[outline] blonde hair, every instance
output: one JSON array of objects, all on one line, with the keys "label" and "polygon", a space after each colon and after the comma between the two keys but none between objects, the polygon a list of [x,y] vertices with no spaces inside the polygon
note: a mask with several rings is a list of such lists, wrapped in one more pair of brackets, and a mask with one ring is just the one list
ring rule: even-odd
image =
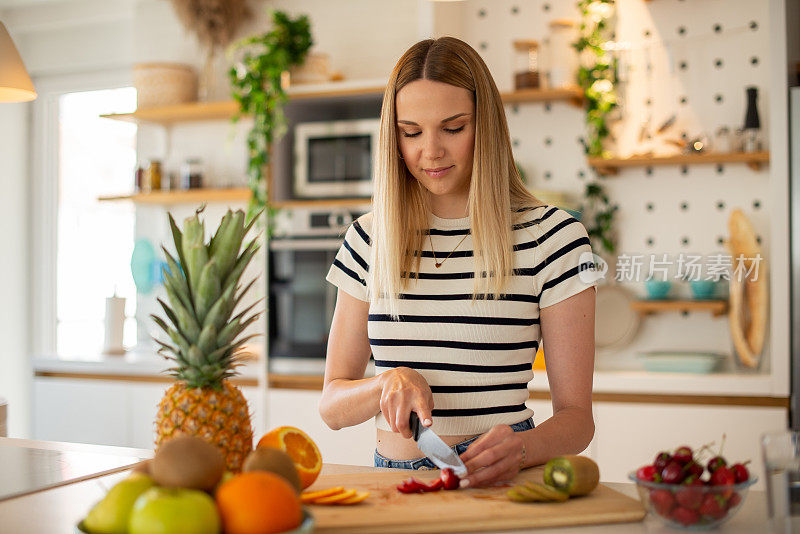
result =
[{"label": "blonde hair", "polygon": [[408,170],[399,153],[397,136],[395,99],[398,91],[415,80],[424,79],[445,83],[470,90],[475,108],[475,136],[468,206],[473,244],[474,272],[473,302],[480,294],[499,296],[505,288],[514,266],[513,246],[511,232],[517,208],[545,205],[526,189],[514,162],[507,122],[501,97],[488,69],[478,53],[466,43],[452,36],[419,41],[405,52],[392,71],[384,95],[381,113],[379,150],[375,167],[373,202],[372,241],[370,264],[371,302],[375,302],[381,297],[387,299],[388,312],[397,320],[400,293],[409,286],[409,272],[419,273],[422,248],[429,222],[430,207],[427,192]]}]

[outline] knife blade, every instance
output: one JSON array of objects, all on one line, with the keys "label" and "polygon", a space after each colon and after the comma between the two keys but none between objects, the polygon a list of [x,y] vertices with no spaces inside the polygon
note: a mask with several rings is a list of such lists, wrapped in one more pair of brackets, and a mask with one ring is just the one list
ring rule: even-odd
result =
[{"label": "knife blade", "polygon": [[446,444],[437,434],[427,427],[422,425],[416,412],[412,411],[410,415],[410,426],[414,439],[417,443],[419,449],[440,469],[451,468],[457,476],[461,477],[467,475],[467,468],[453,449]]}]

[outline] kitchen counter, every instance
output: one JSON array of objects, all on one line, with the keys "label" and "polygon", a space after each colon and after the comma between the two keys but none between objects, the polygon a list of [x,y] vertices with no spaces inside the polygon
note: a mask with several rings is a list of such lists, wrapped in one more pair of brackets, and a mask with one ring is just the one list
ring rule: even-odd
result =
[{"label": "kitchen counter", "polygon": [[[95,502],[102,498],[109,487],[126,476],[128,472],[117,472],[11,499],[0,501],[0,524],[3,532],[45,533],[49,534],[72,533],[74,525],[84,516]],[[736,516],[722,527],[719,532],[744,534],[763,531],[766,523],[766,494],[761,491],[751,491]],[[525,532],[569,534],[594,534],[673,533],[678,532],[664,527],[654,518],[647,517],[643,522],[620,524],[510,531],[503,532]],[[104,447],[1,438],[0,447],[25,446],[61,450],[102,450],[108,453],[125,454],[135,454],[142,457],[149,457],[153,451],[112,447]],[[352,466],[337,464],[324,464],[323,474],[367,473],[384,470],[379,468]],[[610,483],[606,486],[632,497],[637,498],[635,485],[628,483]],[[413,532],[413,527],[409,527],[409,532]]]}]

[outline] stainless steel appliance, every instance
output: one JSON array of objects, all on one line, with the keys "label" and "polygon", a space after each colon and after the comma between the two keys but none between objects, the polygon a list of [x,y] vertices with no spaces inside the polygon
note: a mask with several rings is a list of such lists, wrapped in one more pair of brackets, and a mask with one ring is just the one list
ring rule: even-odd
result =
[{"label": "stainless steel appliance", "polygon": [[284,209],[277,215],[274,235],[269,244],[269,338],[268,347],[271,372],[320,372],[323,366],[336,297],[336,288],[325,279],[328,271],[343,240],[345,232],[353,220],[369,211],[369,205],[342,208],[298,209]]},{"label": "stainless steel appliance", "polygon": [[380,118],[341,120],[299,123],[294,128],[294,195],[298,198],[342,198],[369,197],[372,193],[373,156],[377,152],[380,124]]}]

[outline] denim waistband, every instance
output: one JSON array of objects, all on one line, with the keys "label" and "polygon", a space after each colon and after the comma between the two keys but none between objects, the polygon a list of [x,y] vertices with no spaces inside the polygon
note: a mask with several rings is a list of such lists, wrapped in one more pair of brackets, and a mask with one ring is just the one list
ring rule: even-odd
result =
[{"label": "denim waistband", "polygon": [[[439,468],[427,457],[405,460],[391,460],[379,454],[376,449],[374,455],[374,466],[378,467],[402,469],[425,470],[433,470]],[[509,425],[515,433],[528,430],[534,428],[534,423],[532,418],[510,425]],[[452,449],[459,455],[463,454],[471,443],[480,436],[476,436],[451,446]]]}]

